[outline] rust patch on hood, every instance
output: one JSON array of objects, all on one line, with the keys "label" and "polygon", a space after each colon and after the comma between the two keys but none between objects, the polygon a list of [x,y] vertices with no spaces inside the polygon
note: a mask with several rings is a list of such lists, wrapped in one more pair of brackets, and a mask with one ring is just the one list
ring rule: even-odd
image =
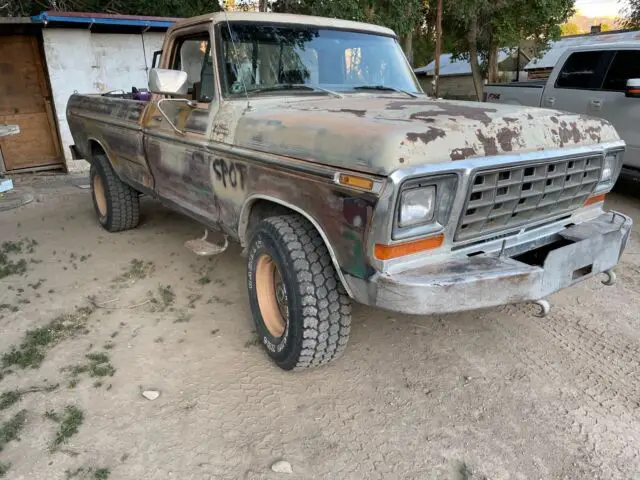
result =
[{"label": "rust patch on hood", "polygon": [[417,100],[415,101],[407,100],[409,101],[393,101],[388,103],[385,110],[403,110],[407,107],[414,106],[426,106],[439,105],[431,101],[421,101]]},{"label": "rust patch on hood", "polygon": [[[497,113],[497,110],[491,108],[452,104],[444,103],[431,104],[438,108],[431,110],[420,111],[410,115],[410,119],[428,122],[433,121],[438,117],[460,118],[477,121],[486,126],[490,125],[494,120],[487,113]],[[387,109],[393,110],[401,108],[392,108],[392,105],[399,104],[411,106],[411,103],[401,102],[391,102]]]},{"label": "rust patch on hood", "polygon": [[426,112],[419,112],[410,115],[410,120],[417,120],[422,121],[426,123],[435,123],[435,118],[422,116]]},{"label": "rust patch on hood", "polygon": [[425,133],[408,132],[406,138],[410,141],[415,143],[417,140],[421,140],[425,145],[439,138],[443,138],[446,136],[446,132],[442,129],[434,127],[430,127]]},{"label": "rust patch on hood", "polygon": [[562,147],[571,140],[573,140],[573,143],[580,143],[581,139],[580,131],[578,130],[576,122],[572,122],[568,125],[566,121],[561,121],[559,130],[560,142],[560,146]]},{"label": "rust patch on hood", "polygon": [[463,160],[472,156],[476,155],[475,149],[470,147],[463,148],[452,149],[450,156],[451,160]]},{"label": "rust patch on hood", "polygon": [[520,132],[516,129],[512,129],[505,127],[498,131],[496,136],[497,140],[500,145],[501,149],[506,152],[511,152],[513,149],[513,140],[517,138]]},{"label": "rust patch on hood", "polygon": [[591,140],[595,141],[599,143],[601,140],[601,133],[602,129],[601,125],[596,127],[589,127],[584,130],[585,134],[589,136]]},{"label": "rust patch on hood", "polygon": [[366,110],[346,109],[342,108],[344,109],[334,110],[328,110],[329,112],[336,113],[346,113],[355,115],[355,116],[360,118],[364,118],[367,112]]},{"label": "rust patch on hood", "polygon": [[498,150],[497,146],[496,139],[492,137],[486,137],[480,129],[476,133],[478,139],[483,146],[485,153],[485,155],[489,156],[498,154]]}]

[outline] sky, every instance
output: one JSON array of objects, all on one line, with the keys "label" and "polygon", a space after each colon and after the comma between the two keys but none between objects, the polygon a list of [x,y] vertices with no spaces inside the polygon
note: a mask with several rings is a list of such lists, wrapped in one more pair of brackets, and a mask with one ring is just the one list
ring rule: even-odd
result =
[{"label": "sky", "polygon": [[592,17],[599,16],[609,16],[614,17],[618,16],[620,9],[628,2],[617,0],[576,0],[576,8],[580,14]]}]

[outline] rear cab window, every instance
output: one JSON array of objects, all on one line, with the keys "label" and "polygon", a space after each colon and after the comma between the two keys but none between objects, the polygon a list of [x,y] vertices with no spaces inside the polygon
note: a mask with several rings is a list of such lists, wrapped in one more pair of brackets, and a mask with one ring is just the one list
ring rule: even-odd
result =
[{"label": "rear cab window", "polygon": [[604,50],[598,51],[588,51],[572,53],[568,58],[562,68],[555,83],[555,88],[576,89],[599,89],[603,82],[605,73],[615,52]]},{"label": "rear cab window", "polygon": [[603,90],[625,92],[628,79],[636,79],[640,78],[640,50],[621,50],[616,53],[612,63],[606,75],[602,88]]}]

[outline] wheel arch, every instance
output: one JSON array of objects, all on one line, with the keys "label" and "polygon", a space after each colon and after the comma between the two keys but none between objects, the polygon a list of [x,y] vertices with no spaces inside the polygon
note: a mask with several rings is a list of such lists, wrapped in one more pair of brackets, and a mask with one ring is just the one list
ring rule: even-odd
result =
[{"label": "wheel arch", "polygon": [[[108,157],[107,150],[101,141],[93,137],[89,137],[87,141],[88,154],[91,158],[94,153],[99,153],[99,152],[103,153]],[[89,159],[92,160],[92,158]]]},{"label": "wheel arch", "polygon": [[[242,207],[239,219],[238,230],[238,235],[240,243],[244,248],[247,244],[249,238],[247,238],[252,219],[251,215],[257,205],[274,206],[275,215],[265,215],[257,218],[261,220],[269,216],[273,216],[285,213],[296,213],[301,215],[309,221],[314,227],[321,237],[328,251],[337,274],[345,290],[350,298],[354,298],[351,288],[345,278],[334,250],[325,231],[314,217],[304,210],[290,203],[273,196],[262,194],[255,194],[248,197],[245,201]],[[283,207],[289,212],[282,212]]]},{"label": "wheel arch", "polygon": [[102,153],[106,158],[109,164],[118,178],[125,183],[130,184],[125,177],[124,179],[120,168],[117,168],[118,164],[114,162],[107,149],[103,142],[94,137],[90,137],[88,140],[88,154],[90,158],[88,160],[91,165],[93,162],[93,155]]}]

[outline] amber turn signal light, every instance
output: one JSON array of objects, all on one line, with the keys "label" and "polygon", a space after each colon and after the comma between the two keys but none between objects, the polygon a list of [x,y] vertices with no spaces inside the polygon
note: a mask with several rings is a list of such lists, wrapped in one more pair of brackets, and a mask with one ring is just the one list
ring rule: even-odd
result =
[{"label": "amber turn signal light", "polygon": [[360,188],[366,190],[373,190],[373,181],[368,178],[357,176],[352,175],[340,174],[338,180],[340,184],[348,186]]},{"label": "amber turn signal light", "polygon": [[387,260],[416,253],[423,251],[439,248],[444,242],[444,234],[441,234],[414,241],[391,245],[380,244],[376,244],[374,248],[375,257],[380,260]]},{"label": "amber turn signal light", "polygon": [[588,206],[597,203],[601,202],[605,200],[606,194],[597,194],[599,195],[594,195],[587,198],[584,203],[584,206]]}]

